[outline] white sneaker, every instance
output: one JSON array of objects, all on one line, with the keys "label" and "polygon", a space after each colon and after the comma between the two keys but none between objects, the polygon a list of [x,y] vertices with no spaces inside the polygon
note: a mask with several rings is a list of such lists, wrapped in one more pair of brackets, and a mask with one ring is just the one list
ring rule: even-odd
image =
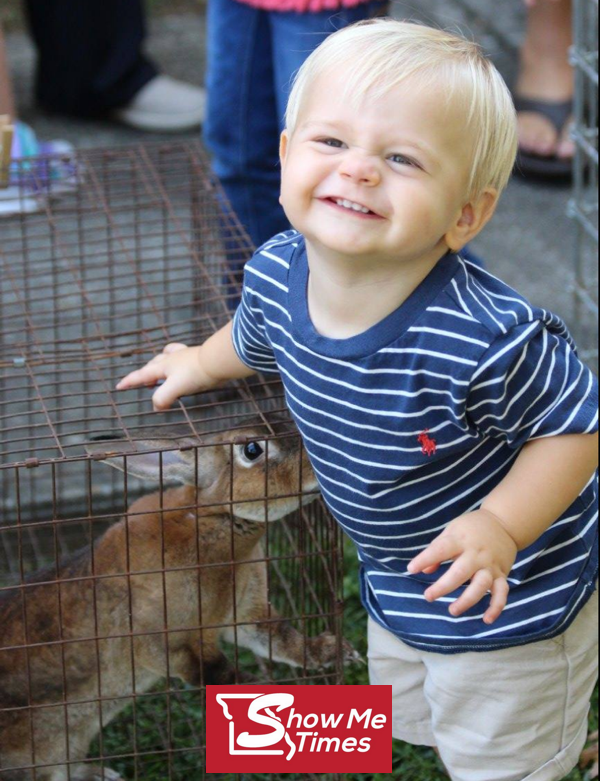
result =
[{"label": "white sneaker", "polygon": [[179,132],[189,130],[201,125],[204,120],[206,96],[205,89],[159,74],[140,90],[129,104],[113,112],[113,117],[121,123],[140,130],[159,132]]}]

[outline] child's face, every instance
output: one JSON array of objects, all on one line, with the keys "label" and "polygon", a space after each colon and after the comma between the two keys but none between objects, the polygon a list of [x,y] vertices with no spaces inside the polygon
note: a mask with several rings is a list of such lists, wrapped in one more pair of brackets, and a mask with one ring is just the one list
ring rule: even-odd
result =
[{"label": "child's face", "polygon": [[436,260],[448,250],[446,234],[461,216],[465,202],[470,167],[472,139],[464,128],[464,113],[457,107],[444,101],[444,85],[424,88],[413,80],[408,80],[380,98],[364,97],[357,109],[343,99],[344,68],[335,73],[322,74],[314,83],[291,137],[284,133],[282,140],[282,187],[281,202],[292,225],[303,234],[316,251],[362,259],[371,263],[377,259]]}]

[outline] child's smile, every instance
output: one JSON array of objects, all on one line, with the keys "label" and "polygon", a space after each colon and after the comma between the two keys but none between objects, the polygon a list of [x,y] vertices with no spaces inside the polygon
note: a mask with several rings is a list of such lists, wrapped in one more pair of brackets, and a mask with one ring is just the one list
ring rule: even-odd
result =
[{"label": "child's smile", "polygon": [[383,217],[375,212],[365,205],[335,196],[329,196],[331,197],[320,198],[323,202],[348,213],[352,216],[362,219],[383,219]]}]

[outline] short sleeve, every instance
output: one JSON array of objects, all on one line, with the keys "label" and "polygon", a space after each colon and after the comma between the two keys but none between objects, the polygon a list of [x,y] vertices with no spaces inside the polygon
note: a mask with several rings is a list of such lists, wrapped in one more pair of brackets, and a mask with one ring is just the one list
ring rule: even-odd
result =
[{"label": "short sleeve", "polygon": [[567,434],[593,433],[598,427],[598,395],[597,380],[589,368],[580,361],[568,339],[551,331],[539,320],[514,327],[509,333],[496,340],[486,351],[473,375],[466,410],[469,421],[484,435],[505,439],[512,448],[520,448],[527,440]]},{"label": "short sleeve", "polygon": [[234,348],[241,361],[250,368],[262,373],[279,373],[273,351],[267,335],[263,314],[261,309],[244,283],[241,301],[236,311],[233,321],[232,337]]}]

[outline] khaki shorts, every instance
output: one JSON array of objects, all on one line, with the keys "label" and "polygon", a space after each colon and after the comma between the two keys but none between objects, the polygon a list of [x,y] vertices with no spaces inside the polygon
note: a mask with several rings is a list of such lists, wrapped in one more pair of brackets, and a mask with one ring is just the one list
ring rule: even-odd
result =
[{"label": "khaki shorts", "polygon": [[408,646],[370,619],[368,632],[370,683],[392,685],[394,737],[412,744],[436,746],[453,781],[561,781],[576,766],[587,737],[589,704],[597,676],[598,660],[598,598],[597,591],[582,610],[566,633],[554,639],[519,647],[488,652],[445,655],[416,650]]}]

